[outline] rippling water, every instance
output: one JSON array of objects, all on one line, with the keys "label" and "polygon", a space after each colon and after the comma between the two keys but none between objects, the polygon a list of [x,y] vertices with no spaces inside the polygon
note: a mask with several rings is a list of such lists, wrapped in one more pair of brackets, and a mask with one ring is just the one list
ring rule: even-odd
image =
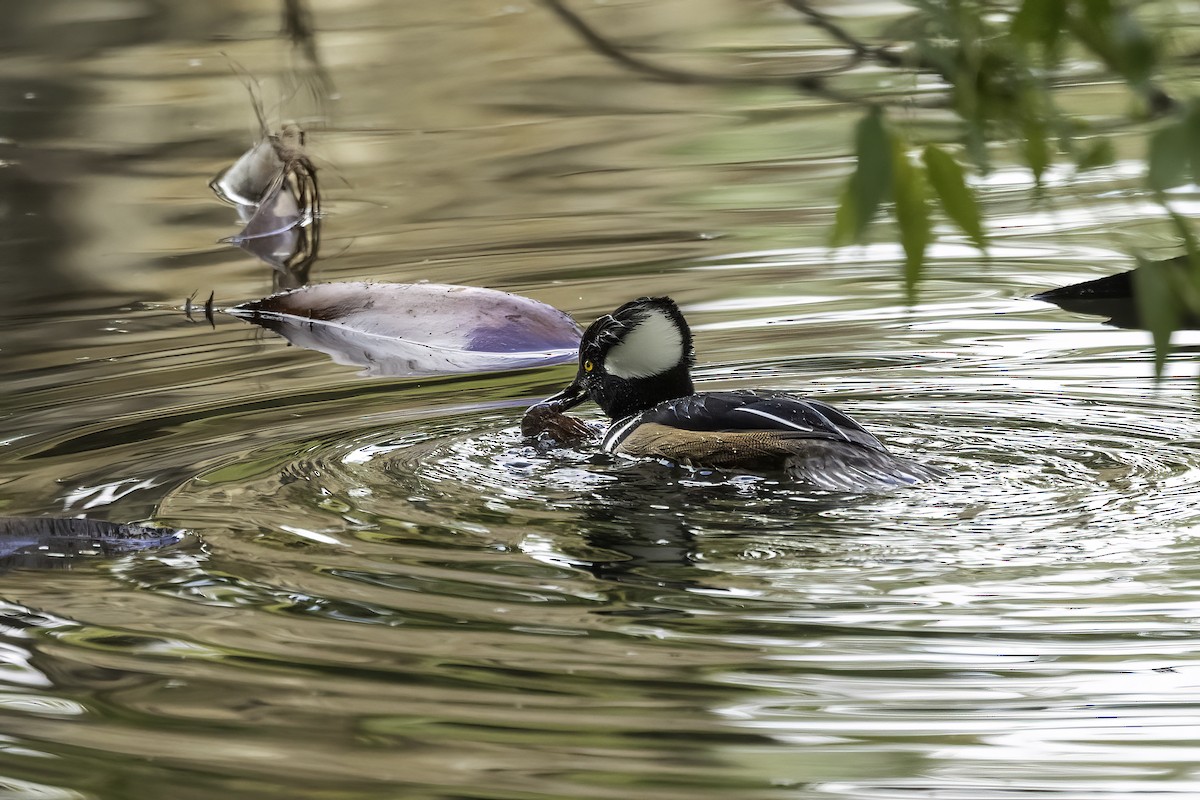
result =
[{"label": "rippling water", "polygon": [[[1054,203],[1033,206],[1024,176],[1003,167],[986,184],[995,243],[987,260],[943,231],[917,305],[905,304],[892,245],[831,254],[824,246],[852,115],[784,94],[660,86],[622,73],[585,52],[536,4],[322,4],[318,43],[341,97],[317,114],[278,80],[296,57],[276,41],[277,9],[264,1],[173,10],[82,2],[18,14],[31,38],[7,43],[0,179],[7,187],[0,265],[10,298],[0,305],[0,516],[60,514],[176,526],[192,532],[183,545],[55,571],[17,570],[0,577],[0,796],[19,798],[812,798],[947,799],[1195,797],[1199,790],[1200,454],[1192,332],[1156,383],[1149,337],[1028,299],[1036,291],[1129,267],[1124,248],[1164,248],[1168,231],[1139,193],[1131,163],[1055,189]],[[317,280],[440,280],[521,292],[589,320],[637,294],[672,293],[696,328],[702,386],[787,388],[840,406],[900,453],[948,470],[946,481],[878,496],[813,495],[774,479],[615,460],[592,450],[534,449],[518,435],[522,408],[570,380],[571,366],[483,375],[374,380],[219,314],[214,326],[188,323],[180,308],[193,291],[226,307],[272,291],[268,268],[217,242],[237,225],[205,183],[253,140],[253,115],[231,63],[263,78],[269,117],[307,119],[329,210]],[[718,59],[729,48],[797,69],[829,57],[818,35],[774,11],[715,1],[585,7],[615,35],[663,41],[659,58]],[[1107,87],[1084,87],[1095,102],[1122,103]]]}]

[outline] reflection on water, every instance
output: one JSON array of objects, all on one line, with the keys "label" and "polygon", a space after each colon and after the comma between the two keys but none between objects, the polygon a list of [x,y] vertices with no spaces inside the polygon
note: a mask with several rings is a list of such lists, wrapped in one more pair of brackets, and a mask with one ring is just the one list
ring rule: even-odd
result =
[{"label": "reflection on water", "polygon": [[[12,570],[0,586],[0,794],[13,797],[826,798],[1193,797],[1200,789],[1193,741],[1200,711],[1200,664],[1196,649],[1200,453],[1192,362],[1178,355],[1156,385],[1148,336],[1026,299],[1036,292],[1131,267],[1114,253],[1130,243],[1152,251],[1168,238],[1134,193],[1127,164],[1096,175],[1085,199],[1063,186],[1053,209],[1031,209],[1023,188],[997,183],[988,205],[1001,226],[989,262],[953,239],[938,243],[919,305],[904,305],[893,245],[830,254],[823,247],[852,118],[784,91],[667,87],[622,73],[583,50],[539,5],[327,3],[314,8],[315,49],[341,96],[316,106],[309,59],[278,38],[279,5],[265,2],[149,6],[81,2],[12,8],[4,73],[0,266],[9,299],[0,308],[0,516],[77,515],[190,530],[192,545],[126,553],[64,571]],[[207,180],[254,143],[258,130],[231,61],[265,82],[267,124],[303,123],[328,202],[317,280],[465,283],[521,293],[588,320],[637,294],[673,294],[696,327],[702,387],[786,389],[838,404],[896,450],[949,471],[942,483],[850,499],[803,493],[777,480],[615,460],[592,449],[535,449],[518,435],[523,406],[563,385],[569,365],[486,374],[375,380],[218,314],[215,327],[186,323],[183,299],[215,292],[220,308],[270,293],[271,268],[226,245],[231,214],[208,194]],[[675,64],[735,50],[783,60],[827,57],[819,32],[781,24],[769,7],[676,0],[579,8],[623,41],[661,42]]]}]

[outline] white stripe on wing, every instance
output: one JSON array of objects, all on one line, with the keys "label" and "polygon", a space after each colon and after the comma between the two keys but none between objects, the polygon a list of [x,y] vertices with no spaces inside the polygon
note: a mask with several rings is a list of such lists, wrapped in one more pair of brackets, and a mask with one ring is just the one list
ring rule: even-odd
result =
[{"label": "white stripe on wing", "polygon": [[612,425],[602,441],[602,450],[612,454],[624,439],[640,421],[642,414],[634,414],[626,420],[618,421]]},{"label": "white stripe on wing", "polygon": [[[822,411],[819,404],[808,405],[809,410],[823,420],[831,431],[837,433],[840,437],[846,441],[852,441],[840,425],[829,419]],[[830,407],[826,407],[831,409],[837,411]]]},{"label": "white stripe on wing", "polygon": [[737,412],[752,414],[772,420],[782,425],[802,431],[813,432],[816,430],[814,427],[801,424],[795,421],[786,419],[763,410],[759,409],[744,407],[740,407],[733,410]]}]

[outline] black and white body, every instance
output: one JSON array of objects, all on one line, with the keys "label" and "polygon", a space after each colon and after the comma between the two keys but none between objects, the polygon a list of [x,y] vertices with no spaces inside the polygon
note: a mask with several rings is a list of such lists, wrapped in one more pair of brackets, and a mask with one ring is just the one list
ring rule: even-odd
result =
[{"label": "black and white body", "polygon": [[602,441],[603,451],[634,457],[655,457],[690,466],[726,467],[752,471],[784,471],[799,482],[818,489],[852,492],[877,491],[940,477],[940,471],[891,454],[882,443],[852,419],[826,403],[803,399],[783,392],[751,390],[695,392],[690,372],[695,359],[691,331],[676,304],[668,296],[634,300],[592,323],[581,339],[577,377],[566,389],[534,406],[561,412],[592,398],[613,421]]}]

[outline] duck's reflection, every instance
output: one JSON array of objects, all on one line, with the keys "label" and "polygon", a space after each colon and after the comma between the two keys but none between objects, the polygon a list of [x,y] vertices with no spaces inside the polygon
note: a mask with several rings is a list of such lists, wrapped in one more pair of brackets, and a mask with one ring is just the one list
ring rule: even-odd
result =
[{"label": "duck's reflection", "polygon": [[[783,536],[823,537],[838,530],[824,512],[866,500],[864,495],[806,491],[789,484],[786,476],[759,476],[717,471],[694,471],[657,462],[619,465],[621,478],[594,488],[588,502],[581,504],[578,531],[589,557],[572,562],[599,579],[629,588],[699,590],[722,593],[729,591],[728,576],[705,555],[723,540]],[[645,606],[660,614],[665,610],[655,601]],[[630,613],[628,603],[618,613]]]}]

